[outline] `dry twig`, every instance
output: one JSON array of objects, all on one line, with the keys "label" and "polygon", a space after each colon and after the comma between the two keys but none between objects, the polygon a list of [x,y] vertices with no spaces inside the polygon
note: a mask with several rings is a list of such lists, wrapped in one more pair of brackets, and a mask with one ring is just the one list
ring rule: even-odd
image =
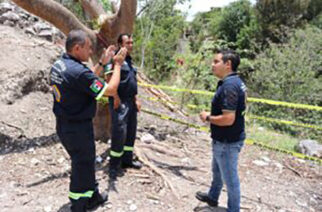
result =
[{"label": "dry twig", "polygon": [[140,161],[141,161],[151,169],[162,178],[165,184],[166,185],[168,186],[176,198],[179,199],[179,197],[173,186],[171,182],[162,172],[162,171],[149,161],[145,155],[143,154],[142,153],[138,147],[136,145],[135,150],[136,154]]}]

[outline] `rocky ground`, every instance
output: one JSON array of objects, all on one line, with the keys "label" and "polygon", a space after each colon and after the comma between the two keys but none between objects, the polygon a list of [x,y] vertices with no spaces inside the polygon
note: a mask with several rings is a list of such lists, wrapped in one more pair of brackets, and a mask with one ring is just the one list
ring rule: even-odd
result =
[{"label": "rocky ground", "polygon": [[[0,211],[36,211],[69,211],[68,198],[67,199],[70,168],[70,161],[67,155],[55,134],[55,123],[52,111],[52,98],[47,83],[47,78],[50,66],[59,55],[62,49],[53,43],[26,33],[18,27],[0,25],[0,73],[0,184]],[[110,145],[97,140],[97,169],[96,174],[102,190],[107,190],[109,194],[109,202],[96,211],[183,211],[225,211],[227,199],[225,189],[222,194],[219,208],[211,208],[196,200],[194,196],[196,191],[208,189],[211,179],[211,145],[209,135],[190,128],[143,113],[139,117],[139,126],[136,144],[135,152],[144,163],[144,167],[140,170],[129,170],[114,184],[110,183],[107,175],[108,165],[108,158],[106,152]],[[304,211],[322,211],[322,173],[321,166],[311,162],[297,159],[281,153],[273,152],[254,146],[246,145],[241,152],[239,167],[241,181],[242,197],[241,201],[242,211]],[[158,103],[143,99],[143,107],[177,118],[184,118],[176,113],[171,112]],[[197,117],[189,117],[189,122],[198,123]],[[140,95],[151,95],[146,90],[140,89]]]}]

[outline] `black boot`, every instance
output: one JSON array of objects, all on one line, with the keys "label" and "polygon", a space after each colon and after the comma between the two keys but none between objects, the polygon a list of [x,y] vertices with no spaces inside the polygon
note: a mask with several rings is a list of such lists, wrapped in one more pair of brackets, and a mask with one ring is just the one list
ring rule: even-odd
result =
[{"label": "black boot", "polygon": [[107,201],[108,199],[108,194],[106,192],[100,193],[97,191],[95,192],[94,192],[92,196],[89,200],[86,208],[89,210],[91,210],[96,208],[100,205]]},{"label": "black boot", "polygon": [[216,207],[218,206],[218,201],[213,200],[209,198],[208,194],[203,192],[198,191],[195,196],[197,199],[203,202],[206,202],[209,206]]},{"label": "black boot", "polygon": [[77,200],[71,199],[71,211],[74,212],[86,212],[86,207],[88,203],[89,198],[80,198]]},{"label": "black boot", "polygon": [[126,163],[127,162],[122,162],[122,163],[121,167],[125,169],[126,168],[128,168],[141,169],[143,165],[142,164],[141,162],[137,161],[133,161]]}]

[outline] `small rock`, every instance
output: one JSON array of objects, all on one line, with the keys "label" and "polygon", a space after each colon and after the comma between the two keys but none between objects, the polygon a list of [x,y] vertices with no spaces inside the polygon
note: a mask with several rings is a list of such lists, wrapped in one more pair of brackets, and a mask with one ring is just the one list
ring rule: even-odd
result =
[{"label": "small rock", "polygon": [[310,204],[313,205],[311,204],[316,205],[318,204],[318,203],[316,199],[312,197],[310,197]]},{"label": "small rock", "polygon": [[33,27],[36,32],[39,33],[43,30],[50,30],[51,28],[50,26],[46,24],[41,22],[36,22],[38,23],[35,23]]},{"label": "small rock", "polygon": [[130,207],[130,211],[136,211],[137,210],[137,206],[135,204],[131,204]]},{"label": "small rock", "polygon": [[112,209],[112,203],[107,203],[106,207],[109,209]]},{"label": "small rock", "polygon": [[4,197],[8,196],[7,193],[1,193],[0,196],[0,198],[4,198]]},{"label": "small rock", "polygon": [[44,206],[44,211],[47,212],[51,212],[52,211],[52,207],[50,206],[46,206],[45,208]]},{"label": "small rock", "polygon": [[303,140],[299,142],[298,146],[296,148],[299,152],[307,155],[316,157],[321,158],[322,158],[322,145],[317,142],[318,141],[312,140],[306,139],[308,140]]},{"label": "small rock", "polygon": [[129,205],[133,203],[133,201],[132,200],[128,200],[127,203]]},{"label": "small rock", "polygon": [[283,165],[277,162],[274,163],[274,164],[277,168],[282,169],[283,169]]},{"label": "small rock", "polygon": [[32,146],[31,148],[26,151],[33,153],[35,150]]},{"label": "small rock", "polygon": [[260,158],[262,159],[262,160],[269,163],[271,161],[268,157],[264,156]]},{"label": "small rock", "polygon": [[0,4],[0,14],[2,14],[9,11],[13,11],[14,10],[14,6],[6,2],[4,2]]},{"label": "small rock", "polygon": [[142,142],[149,143],[153,142],[155,140],[154,136],[148,133],[146,133],[142,135],[141,140]]},{"label": "small rock", "polygon": [[35,166],[37,166],[38,165],[40,161],[38,159],[34,158],[31,159],[31,164]]},{"label": "small rock", "polygon": [[181,162],[187,164],[189,164],[190,160],[190,159],[186,157],[182,159],[181,158]]},{"label": "small rock", "polygon": [[307,162],[306,161],[302,159],[297,158],[297,161],[303,164]]},{"label": "small rock", "polygon": [[38,34],[38,36],[44,38],[49,41],[52,41],[53,39],[53,31],[52,33],[51,29],[44,29],[46,30],[41,30]]},{"label": "small rock", "polygon": [[11,11],[9,11],[5,13],[0,16],[0,22],[2,22],[2,23],[6,20],[14,22],[16,22],[20,19],[19,15],[18,15],[15,13]]},{"label": "small rock", "polygon": [[299,201],[300,200],[296,200],[296,203],[300,206],[306,208],[308,207],[307,203]]},{"label": "small rock", "polygon": [[64,157],[60,157],[58,160],[58,164],[59,162],[60,164],[64,162],[65,160],[65,158]]},{"label": "small rock", "polygon": [[268,166],[268,163],[265,162],[260,160],[256,160],[252,162],[254,164],[258,166]]},{"label": "small rock", "polygon": [[15,26],[15,23],[14,22],[9,20],[5,20],[3,23],[3,25],[13,27]]}]

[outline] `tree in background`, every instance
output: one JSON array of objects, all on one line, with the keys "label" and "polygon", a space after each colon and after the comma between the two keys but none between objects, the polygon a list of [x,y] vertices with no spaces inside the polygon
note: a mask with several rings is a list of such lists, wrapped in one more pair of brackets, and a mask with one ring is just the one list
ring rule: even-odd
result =
[{"label": "tree in background", "polygon": [[[309,25],[303,29],[296,30],[290,37],[289,41],[284,44],[273,44],[257,57],[255,61],[255,71],[250,82],[248,85],[251,96],[256,96],[262,98],[278,100],[282,101],[322,106],[322,73],[321,69],[322,65],[322,30],[316,27]],[[274,107],[267,105],[256,105],[251,107],[253,113],[262,116],[277,118],[287,120],[292,120],[297,122],[308,123],[320,126],[322,123],[322,113],[319,111],[299,110],[280,107]],[[322,135],[321,130],[303,129],[299,130],[299,128],[289,126],[273,124],[274,129],[282,129],[296,136],[305,137],[309,137],[320,140]]]},{"label": "tree in background", "polygon": [[255,62],[256,73],[254,73],[252,83],[250,83],[250,87],[253,92],[253,95],[271,99],[310,104],[315,105],[322,105],[322,86],[321,82],[322,52],[322,30],[316,27],[307,26],[306,28],[297,30],[290,38],[289,42],[283,45],[273,44],[271,46],[258,56]]},{"label": "tree in background", "polygon": [[[93,43],[93,53],[92,60],[96,62],[99,58],[104,47],[111,44],[115,43],[119,34],[124,33],[132,33],[136,14],[137,0],[122,0],[119,8],[114,8],[114,13],[109,16],[105,11],[102,2],[98,0],[74,0],[74,2],[78,2],[87,18],[97,22],[98,24],[97,30],[95,30],[85,23],[82,23],[82,19],[78,19],[75,14],[59,3],[68,2],[68,0],[62,0],[58,1],[50,0],[11,0],[16,4],[31,13],[51,23],[59,29],[66,35],[73,29],[80,29],[86,31]],[[109,115],[107,107],[99,104],[98,112],[94,121],[95,135],[97,139],[106,139],[110,137],[109,132]]]},{"label": "tree in background", "polygon": [[192,52],[198,52],[199,50],[202,46],[204,41],[207,40],[214,40],[218,39],[219,33],[218,34],[219,23],[221,19],[222,8],[213,8],[208,12],[204,12],[196,14],[196,15],[192,22],[190,23],[188,28],[191,32],[191,36],[189,37],[190,45]]},{"label": "tree in background", "polygon": [[308,10],[311,0],[295,0],[291,1],[283,0],[258,0],[256,4],[257,15],[262,29],[262,34],[266,39],[266,43],[269,41],[276,43],[285,42],[287,41],[287,36],[290,32],[290,29],[295,28],[302,25],[306,14],[307,14]]},{"label": "tree in background", "polygon": [[140,67],[144,69],[147,75],[154,80],[158,81],[169,77],[170,70],[173,62],[172,58],[176,51],[179,43],[179,40],[182,35],[184,27],[184,17],[182,13],[174,8],[176,4],[184,2],[183,0],[179,1],[175,0],[151,0],[149,1],[139,1],[139,5],[141,3],[142,12],[139,12],[139,17],[137,18],[134,36],[135,40],[134,54],[136,61],[140,61]]}]

